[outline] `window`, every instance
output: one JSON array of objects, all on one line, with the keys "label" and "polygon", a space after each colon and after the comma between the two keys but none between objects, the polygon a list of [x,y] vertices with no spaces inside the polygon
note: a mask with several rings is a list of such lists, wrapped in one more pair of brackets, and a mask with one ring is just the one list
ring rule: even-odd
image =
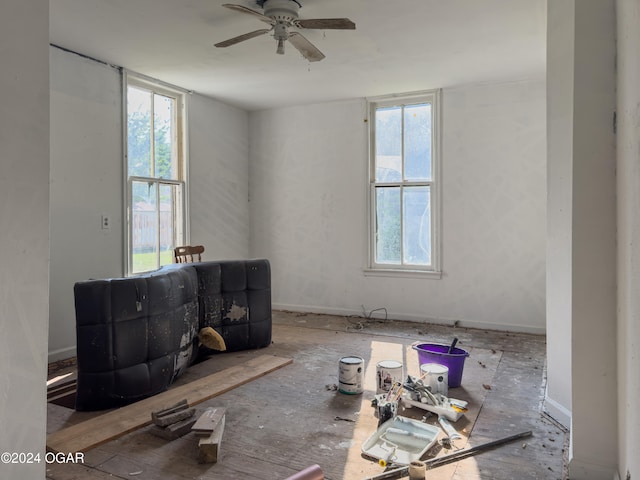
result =
[{"label": "window", "polygon": [[126,140],[127,202],[127,274],[134,274],[154,270],[173,261],[173,250],[176,246],[185,244],[185,196],[184,111],[184,94],[129,75],[126,78]]},{"label": "window", "polygon": [[429,272],[440,275],[439,246],[438,178],[439,172],[439,91],[433,91],[404,97],[384,97],[370,100],[370,211],[370,249],[369,272]]}]

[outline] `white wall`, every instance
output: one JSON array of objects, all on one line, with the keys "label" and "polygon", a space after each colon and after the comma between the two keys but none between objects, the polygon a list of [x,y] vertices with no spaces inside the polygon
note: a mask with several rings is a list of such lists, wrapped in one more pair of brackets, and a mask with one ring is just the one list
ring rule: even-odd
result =
[{"label": "white wall", "polygon": [[618,48],[617,62],[618,80],[618,103],[617,108],[618,130],[617,144],[618,168],[617,177],[618,209],[618,324],[617,340],[618,362],[618,440],[619,444],[618,471],[622,480],[628,476],[633,479],[640,475],[640,409],[640,358],[640,300],[638,293],[640,286],[640,219],[637,212],[640,201],[640,60],[637,54],[640,43],[640,3],[635,0],[619,0],[617,4]]},{"label": "white wall", "polygon": [[[121,75],[119,69],[52,47],[50,51],[51,76],[51,287],[49,361],[75,355],[75,314],[73,288],[75,282],[95,278],[109,278],[123,275],[124,256],[123,219],[123,188]],[[189,151],[191,190],[191,242],[205,245],[205,259],[232,258],[246,258],[248,254],[248,150],[247,141],[248,115],[243,111],[202,96],[195,94],[189,97]],[[101,214],[111,215],[112,225],[109,230],[101,230]]]},{"label": "white wall", "polygon": [[0,91],[4,93],[0,113],[0,406],[0,452],[32,452],[41,454],[42,463],[20,464],[0,464],[0,477],[9,479],[44,478],[45,470],[46,394],[49,281],[48,268],[49,246],[49,165],[48,2],[32,0],[5,0],[2,5],[0,20]]},{"label": "white wall", "polygon": [[361,273],[365,208],[362,179],[365,172],[362,160],[366,154],[365,104],[359,100],[250,113],[250,168],[251,256],[268,258],[271,262],[273,303],[280,307],[314,310],[321,308],[338,310],[358,308],[360,302],[372,306],[360,293],[363,281]]},{"label": "white wall", "polygon": [[572,235],[571,225],[572,211],[573,109],[574,59],[574,41],[573,4],[569,2],[549,2],[548,8],[547,59],[547,144],[548,148],[547,175],[547,290],[546,294],[547,348],[547,389],[545,399],[545,410],[568,428],[571,422],[571,348],[571,294],[572,282],[571,267]]},{"label": "white wall", "polygon": [[386,306],[390,318],[444,322],[460,321],[462,325],[543,333],[545,325],[545,159],[545,84],[539,80],[444,89],[443,96],[443,278],[438,280],[363,276],[366,259],[367,140],[366,105],[364,99],[255,112],[250,113],[251,255],[268,257],[272,261],[274,302],[275,308],[355,314]]},{"label": "white wall", "polygon": [[[550,211],[549,234],[549,288],[558,288],[548,306],[549,317],[548,370],[555,378],[550,380],[547,396],[557,395],[565,401],[567,392],[570,396],[571,440],[569,459],[569,474],[572,479],[593,479],[614,478],[618,456],[617,405],[613,392],[617,391],[616,364],[616,188],[614,119],[615,103],[615,13],[613,0],[572,0],[548,3],[550,23],[548,38],[549,64],[548,72],[549,110],[549,172],[556,175],[549,184]],[[566,191],[570,192],[570,212],[561,211],[567,206]],[[570,373],[565,362],[567,348],[570,356]],[[558,295],[566,295],[566,301],[559,301]],[[565,260],[553,262],[564,254]],[[569,330],[570,337],[561,336]]]},{"label": "white wall", "polygon": [[201,244],[205,246],[204,259],[209,260],[247,258],[249,254],[249,199],[248,186],[249,182],[248,149],[248,116],[246,112],[200,95],[194,95],[189,98],[190,199],[191,211],[191,244]]},{"label": "white wall", "polygon": [[592,395],[595,377],[602,392],[615,392],[617,388],[616,369],[616,208],[615,136],[612,128],[615,109],[615,17],[614,0],[580,0],[575,2],[575,52],[573,182],[572,307],[572,418],[571,441],[573,456],[570,462],[570,474],[572,478],[599,479],[612,474],[617,462],[617,405],[605,396]]},{"label": "white wall", "polygon": [[[51,268],[50,303],[51,325],[49,337],[50,359],[66,358],[75,355],[75,317],[73,287],[75,282],[92,278],[107,278],[120,276],[123,270],[122,185],[121,75],[117,69],[52,47],[50,51],[51,125]],[[101,214],[111,215],[110,230],[101,230]]]}]

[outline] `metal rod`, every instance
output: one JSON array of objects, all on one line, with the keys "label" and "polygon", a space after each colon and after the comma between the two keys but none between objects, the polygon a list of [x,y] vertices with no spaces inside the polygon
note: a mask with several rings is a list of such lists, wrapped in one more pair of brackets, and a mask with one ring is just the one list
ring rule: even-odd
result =
[{"label": "metal rod", "polygon": [[[528,437],[532,435],[532,431],[528,431],[507,437],[482,444],[444,456],[424,461],[428,470],[471,456],[481,451],[490,449],[516,440]],[[408,475],[409,466],[403,467],[366,478],[365,480],[386,480],[399,478]]]},{"label": "metal rod", "polygon": [[364,480],[383,480],[400,478],[404,476],[408,475],[408,471],[409,467],[405,466],[397,469],[388,471],[371,477],[368,477]]},{"label": "metal rod", "polygon": [[500,445],[531,436],[533,431],[527,431],[507,437],[482,444],[441,457],[425,461],[428,469],[436,468],[442,465],[471,456],[480,451],[487,450]]}]

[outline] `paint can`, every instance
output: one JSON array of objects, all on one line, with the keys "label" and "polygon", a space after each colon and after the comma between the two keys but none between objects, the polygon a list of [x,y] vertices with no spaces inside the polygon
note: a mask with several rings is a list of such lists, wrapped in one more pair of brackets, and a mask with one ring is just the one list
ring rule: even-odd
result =
[{"label": "paint can", "polygon": [[376,373],[377,388],[376,389],[376,394],[384,393],[388,393],[392,388],[394,384],[402,384],[403,380],[403,366],[402,362],[391,360],[383,360],[377,364]]},{"label": "paint can", "polygon": [[353,356],[347,356],[341,358],[339,362],[339,392],[346,394],[359,394],[363,393],[364,361],[361,357]]},{"label": "paint can", "polygon": [[432,393],[439,393],[445,396],[448,396],[448,374],[449,370],[448,367],[438,364],[431,363],[427,364],[422,364],[420,367],[421,374],[423,378],[423,383],[427,386],[429,386]]}]

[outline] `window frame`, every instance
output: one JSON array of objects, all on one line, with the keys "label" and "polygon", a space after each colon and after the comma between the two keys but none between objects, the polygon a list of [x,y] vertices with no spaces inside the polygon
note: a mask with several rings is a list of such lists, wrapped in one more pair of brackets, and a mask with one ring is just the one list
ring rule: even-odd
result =
[{"label": "window frame", "polygon": [[[367,98],[369,145],[367,187],[367,197],[368,217],[367,226],[368,246],[367,263],[363,274],[374,276],[397,276],[434,278],[438,279],[442,277],[441,255],[441,89],[402,94],[389,95]],[[401,188],[411,186],[429,186],[430,200],[431,232],[431,264],[423,266],[414,264],[405,264],[401,258],[401,264],[376,263],[376,230],[377,224],[376,187],[392,187],[397,186]],[[425,103],[431,103],[432,126],[431,133],[431,180],[412,181],[404,178],[397,182],[376,182],[376,109],[381,108],[407,106]],[[403,201],[401,196],[400,201],[401,206],[400,215],[401,235],[403,235],[402,207]]]},{"label": "window frame", "polygon": [[[182,198],[182,204],[179,212],[181,219],[174,223],[175,234],[177,246],[189,243],[188,187],[187,116],[187,91],[139,74],[123,71],[122,80],[122,87],[123,147],[123,179],[125,196],[124,215],[126,222],[124,230],[124,269],[126,277],[139,275],[153,270],[133,272],[133,221],[132,208],[133,196],[132,187],[134,182],[141,182],[155,183],[157,190],[164,185],[177,186],[180,190],[179,194]],[[146,90],[175,100],[175,146],[177,179],[167,179],[160,177],[150,177],[129,175],[128,153],[128,89],[130,87]],[[160,250],[155,267],[160,268]]]}]

